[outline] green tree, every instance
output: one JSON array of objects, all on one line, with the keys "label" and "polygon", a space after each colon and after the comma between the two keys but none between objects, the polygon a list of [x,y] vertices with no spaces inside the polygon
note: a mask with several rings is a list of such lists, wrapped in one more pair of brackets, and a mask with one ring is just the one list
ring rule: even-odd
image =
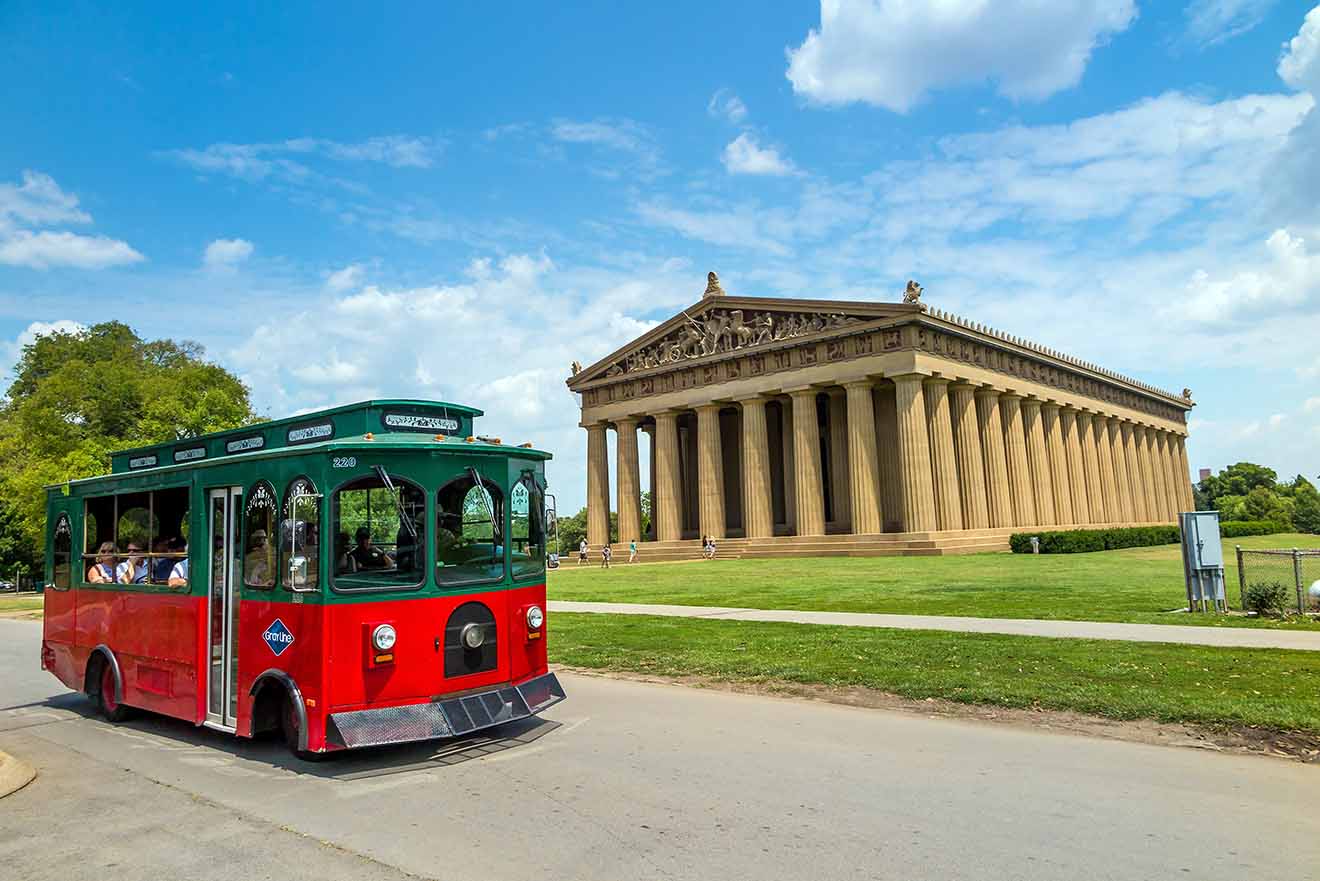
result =
[{"label": "green tree", "polygon": [[569,517],[561,517],[558,522],[560,547],[563,554],[576,554],[579,543],[586,536],[587,516],[586,508],[584,507],[576,514]]},{"label": "green tree", "polygon": [[1294,504],[1293,519],[1294,527],[1300,531],[1315,534],[1320,534],[1320,493],[1313,484],[1302,475],[1298,475],[1293,483],[1293,500]]},{"label": "green tree", "polygon": [[1201,496],[1209,507],[1222,511],[1217,502],[1221,496],[1245,496],[1255,488],[1275,489],[1277,482],[1277,473],[1271,469],[1252,463],[1240,462],[1225,469],[1201,481],[1197,488]]},{"label": "green tree", "polygon": [[24,347],[14,371],[14,379],[0,405],[0,568],[22,561],[37,570],[43,565],[45,518],[45,486],[108,472],[110,453],[119,449],[189,437],[255,422],[246,386],[224,368],[205,360],[200,344],[167,340],[144,341],[128,325],[108,321],[79,331],[48,334]]},{"label": "green tree", "polygon": [[1292,523],[1293,503],[1291,499],[1283,497],[1276,491],[1259,486],[1247,493],[1244,500],[1245,520],[1265,520],[1286,523]]}]

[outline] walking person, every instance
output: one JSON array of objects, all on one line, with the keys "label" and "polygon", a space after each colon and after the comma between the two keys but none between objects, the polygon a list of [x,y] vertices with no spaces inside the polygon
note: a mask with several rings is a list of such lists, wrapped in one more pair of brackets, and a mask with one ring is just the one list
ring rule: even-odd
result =
[{"label": "walking person", "polygon": [[610,564],[612,555],[612,551],[611,547],[608,543],[601,546],[601,568],[610,568]]},{"label": "walking person", "polygon": [[713,560],[716,555],[716,542],[713,536],[709,538],[707,546],[707,559]]},{"label": "walking person", "polygon": [[629,546],[629,554],[628,563],[634,563],[638,555],[636,539],[630,539]]},{"label": "walking person", "polygon": [[578,550],[578,565],[587,562],[588,556],[588,543],[584,537],[580,542]]}]

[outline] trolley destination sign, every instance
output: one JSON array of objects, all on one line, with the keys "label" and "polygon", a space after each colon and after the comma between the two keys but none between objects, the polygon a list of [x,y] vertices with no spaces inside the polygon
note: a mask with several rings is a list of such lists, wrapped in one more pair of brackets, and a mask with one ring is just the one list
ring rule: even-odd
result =
[{"label": "trolley destination sign", "polygon": [[195,438],[118,452],[112,456],[112,474],[220,459],[283,448],[329,442],[366,435],[413,434],[442,434],[448,436],[467,436],[473,433],[474,419],[484,413],[480,409],[451,403],[397,399],[365,402],[318,412],[313,419],[306,414]]}]

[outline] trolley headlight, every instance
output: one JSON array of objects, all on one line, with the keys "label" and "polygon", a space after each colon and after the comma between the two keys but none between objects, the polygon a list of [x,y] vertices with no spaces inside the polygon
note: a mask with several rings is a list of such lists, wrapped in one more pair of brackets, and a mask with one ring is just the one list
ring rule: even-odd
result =
[{"label": "trolley headlight", "polygon": [[468,623],[462,629],[460,633],[460,639],[464,647],[469,650],[475,650],[480,648],[484,645],[485,639],[485,629],[482,625],[475,623]]},{"label": "trolley headlight", "polygon": [[529,630],[539,630],[544,623],[544,611],[538,606],[534,605],[527,609],[526,618],[527,625]]},{"label": "trolley headlight", "polygon": [[386,624],[380,624],[372,631],[372,643],[375,648],[380,651],[388,651],[394,647],[397,639],[397,634],[395,629],[392,625]]}]

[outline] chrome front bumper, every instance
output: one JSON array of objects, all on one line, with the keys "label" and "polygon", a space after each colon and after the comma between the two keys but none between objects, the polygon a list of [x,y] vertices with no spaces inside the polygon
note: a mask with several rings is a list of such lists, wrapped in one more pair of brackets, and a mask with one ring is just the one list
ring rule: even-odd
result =
[{"label": "chrome front bumper", "polygon": [[330,714],[326,741],[338,746],[353,748],[459,736],[537,714],[563,700],[565,694],[554,673],[548,673],[521,684],[429,703],[379,708]]}]

